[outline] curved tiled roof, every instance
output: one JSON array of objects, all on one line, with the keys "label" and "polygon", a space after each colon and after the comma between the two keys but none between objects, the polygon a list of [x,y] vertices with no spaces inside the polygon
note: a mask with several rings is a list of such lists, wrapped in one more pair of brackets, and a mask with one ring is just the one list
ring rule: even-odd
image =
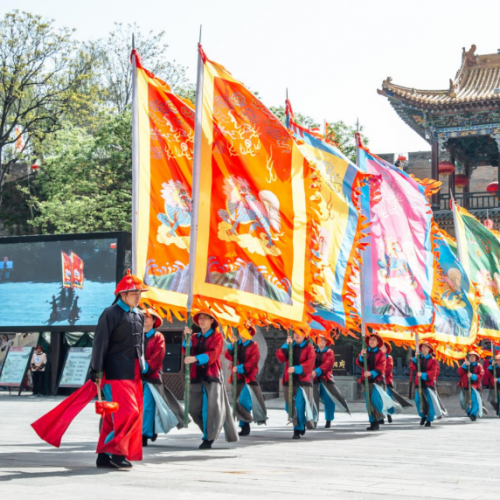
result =
[{"label": "curved tiled roof", "polygon": [[473,103],[485,101],[492,101],[500,103],[500,53],[475,56],[475,45],[467,52],[462,53],[463,62],[454,80],[450,80],[450,86],[448,90],[419,90],[393,84],[391,77],[384,80],[380,93],[384,95],[390,94],[426,107],[443,106],[447,107],[459,104]]}]

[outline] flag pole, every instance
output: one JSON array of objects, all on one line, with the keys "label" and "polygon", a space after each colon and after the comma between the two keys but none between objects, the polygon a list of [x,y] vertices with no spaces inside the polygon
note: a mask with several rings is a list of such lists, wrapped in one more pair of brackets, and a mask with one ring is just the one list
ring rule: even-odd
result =
[{"label": "flag pole", "polygon": [[423,408],[424,408],[422,396],[422,385],[421,378],[418,374],[421,374],[420,356],[419,337],[418,333],[415,333],[415,340],[416,348],[415,350],[416,358],[418,384],[419,404],[421,413],[423,414]]},{"label": "flag pole", "polygon": [[[494,347],[494,344],[492,339],[491,341],[492,358],[491,361],[492,368],[493,384],[493,400],[492,400],[494,408],[495,408],[495,404],[498,403],[497,390],[496,366]],[[497,415],[500,413],[497,409]]]},{"label": "flag pole", "polygon": [[135,37],[132,33],[132,65],[133,69],[132,74],[132,245],[133,249],[132,256],[132,273],[136,275],[137,271],[138,225],[138,218],[139,200],[138,196],[140,167],[139,164],[139,120],[138,97],[137,72],[137,64],[135,50]]},{"label": "flag pole", "polygon": [[[203,84],[204,64],[201,54],[201,42],[202,26],[200,26],[200,31],[198,48],[196,99],[193,160],[192,185],[192,196],[193,202],[191,232],[190,235],[190,257],[188,287],[187,308],[187,319],[188,327],[191,328],[192,322],[193,290],[195,269],[194,262],[194,257],[196,253],[197,244],[200,183],[201,159],[202,114],[203,102]],[[190,369],[190,365],[185,364],[184,385],[184,402],[185,406],[184,411],[184,426],[188,428],[189,418]],[[191,333],[187,333],[185,341],[185,356],[188,357],[191,353]]]},{"label": "flag pole", "polygon": [[[236,420],[237,416],[236,406],[237,402],[237,374],[233,370],[232,377],[232,401],[233,419]],[[237,328],[232,328],[233,335],[234,339],[233,346],[233,369],[237,367],[238,361],[238,336],[239,336]]]},{"label": "flag pole", "polygon": [[[360,305],[361,333],[363,346],[362,349],[366,349],[366,332],[365,315],[364,284],[364,270],[365,266],[364,259],[365,250],[364,249],[359,252],[362,252],[363,256],[360,263],[359,279],[360,283]],[[370,396],[370,389],[368,377],[365,377],[365,399],[368,416],[372,416]],[[360,148],[360,135],[359,117],[356,122],[356,164],[359,168],[360,164],[359,152]],[[363,365],[364,373],[365,375],[368,371],[367,353],[363,358]]]}]

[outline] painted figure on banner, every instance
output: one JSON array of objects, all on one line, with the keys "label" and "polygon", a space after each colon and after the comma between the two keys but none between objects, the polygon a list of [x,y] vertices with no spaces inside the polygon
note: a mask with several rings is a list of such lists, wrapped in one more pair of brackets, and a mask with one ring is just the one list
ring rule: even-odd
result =
[{"label": "painted figure on banner", "polygon": [[192,200],[190,190],[185,184],[178,180],[171,179],[167,182],[162,183],[161,197],[165,200],[164,207],[165,213],[159,213],[157,217],[162,224],[158,227],[157,241],[166,245],[173,244],[182,249],[189,251],[189,235],[183,237],[177,233],[177,228],[190,228],[192,215]]},{"label": "painted figure on banner", "polygon": [[[254,196],[248,183],[245,179],[232,176],[224,180],[223,192],[226,196],[226,210],[219,210],[218,214],[222,220],[219,224],[219,238],[225,241],[235,241],[240,247],[248,249],[249,252],[264,255],[268,254],[278,256],[281,252],[273,242],[278,239],[281,226],[279,207],[279,201],[276,195],[268,190],[263,190],[258,193],[258,199]],[[237,231],[240,224],[249,225],[247,233]],[[253,236],[260,228],[261,232],[258,236]]]}]

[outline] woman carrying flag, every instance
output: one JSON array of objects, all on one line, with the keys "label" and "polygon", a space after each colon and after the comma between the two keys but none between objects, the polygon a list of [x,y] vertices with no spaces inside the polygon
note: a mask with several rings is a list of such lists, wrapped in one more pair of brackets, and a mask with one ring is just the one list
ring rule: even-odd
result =
[{"label": "woman carrying flag", "polygon": [[[366,430],[373,431],[379,430],[379,424],[387,414],[388,410],[395,405],[387,395],[383,388],[386,360],[385,356],[381,349],[383,345],[383,341],[381,337],[374,333],[372,333],[364,338],[368,349],[363,349],[356,359],[356,363],[362,370],[361,377],[358,382],[365,386],[365,380],[368,379],[369,385],[369,398],[370,402],[369,417],[370,426]],[[367,368],[366,372],[364,366],[366,356]],[[367,399],[365,389],[365,401]]]},{"label": "woman carrying flag", "polygon": [[184,410],[170,390],[164,386],[162,379],[162,367],[165,354],[165,339],[161,332],[156,331],[162,324],[162,320],[155,308],[151,307],[144,310],[145,354],[145,371],[142,375],[143,385],[143,425],[142,436],[143,446],[148,446],[148,439],[154,442],[159,432],[167,433],[174,427],[183,428]]},{"label": "woman carrying flag", "polygon": [[316,353],[315,368],[312,373],[313,381],[313,391],[315,404],[319,414],[320,400],[323,402],[326,422],[325,428],[330,428],[335,415],[336,406],[349,413],[349,409],[345,400],[335,385],[333,377],[333,369],[335,358],[333,349],[328,348],[333,345],[331,340],[326,334],[319,334],[318,337]]},{"label": "woman carrying flag", "polygon": [[[225,437],[228,442],[237,441],[238,437],[234,423],[231,417],[231,412],[224,384],[220,359],[223,346],[223,338],[219,330],[219,324],[215,316],[211,313],[203,311],[194,315],[193,320],[194,324],[200,327],[200,332],[193,334],[189,328],[185,326],[184,335],[191,333],[191,355],[185,357],[184,363],[190,365],[190,389],[189,412],[194,421],[203,433],[200,449],[210,449],[214,441],[219,435],[223,427],[225,428]],[[182,347],[185,353],[185,340]]]},{"label": "woman carrying flag", "polygon": [[[306,428],[310,429],[314,429],[313,398],[312,375],[315,364],[315,352],[313,347],[302,333],[294,332],[292,337],[288,336],[286,341],[281,348],[276,351],[276,357],[281,363],[285,363],[285,371],[282,381],[287,411],[292,404],[292,417],[294,428],[293,439],[299,439],[306,433]],[[290,401],[288,387],[291,378],[293,385],[293,390],[292,401]],[[293,365],[289,367],[289,351],[290,347],[293,351]]]},{"label": "woman carrying flag", "polygon": [[233,382],[233,377],[237,377],[237,390],[236,394],[237,398],[236,411],[238,416],[240,429],[239,436],[248,436],[250,433],[250,423],[254,422],[260,425],[265,424],[267,420],[267,411],[264,398],[259,384],[257,380],[258,372],[258,365],[260,358],[260,352],[258,343],[252,340],[257,330],[251,325],[245,329],[248,333],[251,339],[239,337],[236,348],[237,364],[234,366],[234,344],[230,343],[225,353],[225,357],[230,361],[231,383]]},{"label": "woman carrying flag", "polygon": [[[462,407],[472,421],[476,421],[477,417],[482,417],[483,413],[482,408],[481,387],[481,383],[484,373],[483,366],[479,363],[480,357],[478,353],[474,351],[469,353],[469,357],[458,370],[458,374],[460,378],[459,385],[461,387],[460,402]],[[472,386],[469,388],[469,383]]]},{"label": "woman carrying flag", "polygon": [[420,371],[418,371],[418,362],[416,357],[413,357],[410,365],[411,371],[415,371],[415,401],[418,413],[421,418],[420,426],[430,427],[435,418],[441,418],[443,412],[439,403],[436,391],[436,385],[438,370],[438,364],[436,360],[433,356],[433,349],[431,345],[426,342],[419,343],[419,357]]}]

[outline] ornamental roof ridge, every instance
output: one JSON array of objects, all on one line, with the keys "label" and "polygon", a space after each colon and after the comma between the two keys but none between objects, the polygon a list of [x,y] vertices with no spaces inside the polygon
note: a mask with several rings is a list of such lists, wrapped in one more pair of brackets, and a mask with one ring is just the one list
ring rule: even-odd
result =
[{"label": "ornamental roof ridge", "polygon": [[462,63],[454,79],[450,79],[448,89],[438,90],[422,90],[403,86],[392,83],[392,78],[388,77],[382,82],[382,90],[378,90],[379,94],[411,102],[422,107],[446,106],[453,106],[457,104],[476,103],[480,101],[492,101],[500,103],[500,52],[495,54],[475,55],[476,46],[472,45],[468,52],[463,47],[462,56]]}]

